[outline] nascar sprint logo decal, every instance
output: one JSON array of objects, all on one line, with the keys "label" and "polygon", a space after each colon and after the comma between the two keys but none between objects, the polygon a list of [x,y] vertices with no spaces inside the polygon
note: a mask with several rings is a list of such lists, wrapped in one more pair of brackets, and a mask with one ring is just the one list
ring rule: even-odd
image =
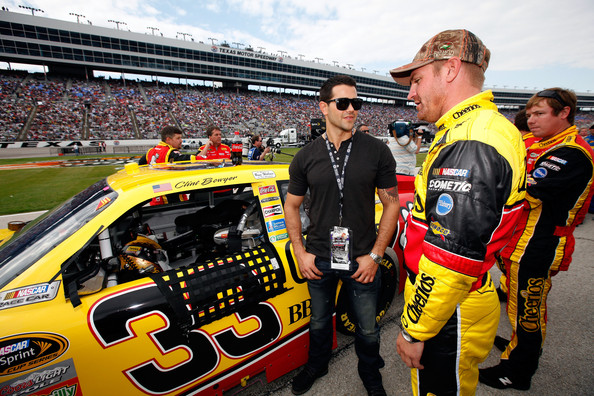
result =
[{"label": "nascar sprint logo decal", "polygon": [[50,333],[27,333],[10,336],[0,339],[0,376],[16,374],[47,364],[56,359],[66,352],[69,346],[68,340],[61,335]]}]

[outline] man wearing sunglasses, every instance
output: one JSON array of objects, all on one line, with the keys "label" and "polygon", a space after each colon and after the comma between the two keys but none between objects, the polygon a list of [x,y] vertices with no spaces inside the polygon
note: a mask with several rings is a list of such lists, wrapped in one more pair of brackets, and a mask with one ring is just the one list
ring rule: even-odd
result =
[{"label": "man wearing sunglasses", "polygon": [[[304,369],[293,379],[292,392],[300,395],[310,389],[316,379],[327,373],[333,341],[333,314],[338,281],[342,280],[356,319],[355,349],[359,359],[358,372],[369,395],[386,395],[379,370],[384,364],[379,352],[380,343],[376,312],[381,273],[378,268],[397,223],[399,207],[394,160],[384,142],[365,133],[352,133],[353,127],[363,102],[357,96],[356,83],[352,77],[339,75],[330,78],[321,86],[319,107],[326,120],[326,132],[297,153],[289,168],[290,180],[284,208],[287,228],[301,274],[307,281],[311,299],[311,308],[309,357]],[[299,209],[308,190],[310,195],[310,224],[307,234],[307,245],[303,245]],[[377,234],[375,226],[375,188],[384,207]]]},{"label": "man wearing sunglasses", "polygon": [[494,253],[502,248],[510,238],[524,200],[525,176],[525,148],[518,130],[496,110],[491,91],[481,92],[490,52],[479,38],[467,30],[448,30],[438,34],[426,42],[410,64],[391,70],[391,76],[401,85],[410,86],[408,99],[415,102],[419,119],[436,124],[437,133],[419,173],[415,179],[415,203],[407,220],[405,255],[405,263],[409,277],[406,281],[403,313],[400,319],[402,330],[397,339],[397,350],[405,364],[411,368],[412,389],[415,395],[448,394],[470,395],[475,393],[478,380],[478,364],[488,356],[496,334],[500,313],[500,303],[488,271],[495,262]]},{"label": "man wearing sunglasses", "polygon": [[568,269],[575,244],[573,234],[575,227],[583,221],[593,194],[594,152],[578,133],[577,127],[573,125],[577,100],[576,95],[571,91],[558,88],[552,88],[536,93],[525,106],[529,129],[538,140],[528,147],[528,163],[527,202],[523,211],[523,217],[509,244],[501,253],[507,278],[508,307],[507,312],[512,329],[511,343],[498,337],[497,347],[503,350],[498,366],[480,370],[480,381],[494,388],[529,389],[532,377],[537,369],[545,338],[547,310],[546,301],[551,285],[551,276]]}]

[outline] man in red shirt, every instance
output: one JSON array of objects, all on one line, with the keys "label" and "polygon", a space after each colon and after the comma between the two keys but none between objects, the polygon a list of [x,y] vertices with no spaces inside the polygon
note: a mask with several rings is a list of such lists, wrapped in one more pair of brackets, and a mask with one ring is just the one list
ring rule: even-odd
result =
[{"label": "man in red shirt", "polygon": [[199,148],[198,156],[208,159],[230,159],[231,155],[231,151],[230,147],[226,145],[221,143],[222,139],[222,135],[221,130],[216,126],[212,125],[207,128],[206,132],[208,137],[207,143]]},{"label": "man in red shirt", "polygon": [[165,126],[161,132],[161,142],[156,146],[147,151],[145,156],[141,157],[139,161],[139,165],[184,161],[190,161],[194,155],[182,154],[179,150],[182,145],[182,132],[179,128],[172,126]]}]

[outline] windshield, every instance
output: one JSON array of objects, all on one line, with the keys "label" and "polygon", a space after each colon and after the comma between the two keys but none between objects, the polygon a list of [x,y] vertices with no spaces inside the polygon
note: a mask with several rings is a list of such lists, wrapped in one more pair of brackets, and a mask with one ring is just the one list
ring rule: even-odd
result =
[{"label": "windshield", "polygon": [[56,208],[35,224],[25,230],[0,249],[0,288],[2,288],[53,248],[61,243],[69,237],[77,230],[93,218],[118,197],[116,193],[110,188],[105,180],[101,180]]}]

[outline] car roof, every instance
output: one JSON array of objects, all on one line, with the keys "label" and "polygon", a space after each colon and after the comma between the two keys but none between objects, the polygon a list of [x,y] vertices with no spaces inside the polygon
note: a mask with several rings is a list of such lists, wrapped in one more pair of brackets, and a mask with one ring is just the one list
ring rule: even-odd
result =
[{"label": "car roof", "polygon": [[117,191],[125,191],[141,185],[190,180],[197,184],[200,180],[205,184],[206,178],[217,180],[222,179],[231,182],[235,180],[242,183],[270,179],[288,179],[288,170],[289,164],[272,162],[246,161],[241,165],[235,166],[228,161],[199,161],[161,164],[141,166],[136,163],[126,164],[124,169],[107,177],[107,181],[111,188]]}]

